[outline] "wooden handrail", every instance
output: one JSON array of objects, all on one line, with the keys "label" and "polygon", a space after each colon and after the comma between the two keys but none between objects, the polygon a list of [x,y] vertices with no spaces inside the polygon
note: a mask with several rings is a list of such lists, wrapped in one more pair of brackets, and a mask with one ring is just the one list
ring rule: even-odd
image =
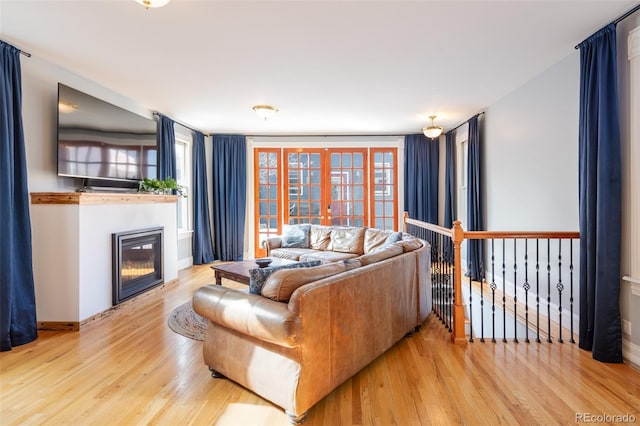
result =
[{"label": "wooden handrail", "polygon": [[512,238],[533,239],[578,239],[580,236],[579,232],[561,231],[464,231],[464,239],[508,239]]},{"label": "wooden handrail", "polygon": [[413,219],[407,217],[405,220],[405,233],[406,231],[406,225],[413,225],[429,230],[451,237],[453,236],[453,230],[451,229],[445,228],[438,225],[433,224]]}]

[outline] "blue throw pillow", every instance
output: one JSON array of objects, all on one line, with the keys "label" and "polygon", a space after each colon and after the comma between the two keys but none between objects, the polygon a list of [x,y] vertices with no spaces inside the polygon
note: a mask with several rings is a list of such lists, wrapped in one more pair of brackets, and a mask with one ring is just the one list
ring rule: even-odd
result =
[{"label": "blue throw pillow", "polygon": [[384,243],[382,248],[389,246],[394,243],[399,241],[402,240],[402,232],[398,231],[400,232],[392,232],[387,238]]},{"label": "blue throw pillow", "polygon": [[308,261],[285,265],[271,267],[251,269],[249,272],[250,277],[249,290],[250,293],[260,295],[263,287],[267,279],[271,274],[280,269],[286,269],[310,267],[320,265],[322,261],[316,260]]},{"label": "blue throw pillow", "polygon": [[297,225],[288,225],[284,227],[282,238],[282,248],[309,248],[310,244],[310,224],[301,224]]}]

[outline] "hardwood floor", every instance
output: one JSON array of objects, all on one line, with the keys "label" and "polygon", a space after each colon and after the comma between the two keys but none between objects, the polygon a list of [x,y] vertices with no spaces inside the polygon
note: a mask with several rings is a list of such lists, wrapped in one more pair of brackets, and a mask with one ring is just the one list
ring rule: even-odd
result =
[{"label": "hardwood floor", "polygon": [[[168,316],[176,306],[189,300],[197,287],[214,282],[213,271],[206,265],[179,272],[179,283],[167,285],[163,292],[142,296],[110,316],[86,325],[78,332],[41,332],[37,341],[0,354],[0,425],[7,425],[142,425],[288,425],[283,410],[229,381],[212,378],[202,360],[202,343],[174,334],[166,324]],[[449,343],[448,336],[441,324],[431,316],[418,333],[401,341],[311,409],[306,425],[550,424],[571,424],[577,422],[576,413],[596,415],[631,415],[640,423],[640,372],[622,364],[604,364],[591,359],[591,354],[570,344],[476,343],[460,346]]]}]

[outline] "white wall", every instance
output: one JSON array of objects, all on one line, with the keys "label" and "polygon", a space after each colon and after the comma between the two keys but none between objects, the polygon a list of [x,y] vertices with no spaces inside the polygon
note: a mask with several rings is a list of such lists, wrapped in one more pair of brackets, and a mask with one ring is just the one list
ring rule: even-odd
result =
[{"label": "white wall", "polygon": [[491,230],[555,230],[578,231],[578,119],[579,97],[579,55],[576,51],[523,86],[489,107],[485,112],[482,138],[485,176],[484,185],[486,204],[485,226]]}]

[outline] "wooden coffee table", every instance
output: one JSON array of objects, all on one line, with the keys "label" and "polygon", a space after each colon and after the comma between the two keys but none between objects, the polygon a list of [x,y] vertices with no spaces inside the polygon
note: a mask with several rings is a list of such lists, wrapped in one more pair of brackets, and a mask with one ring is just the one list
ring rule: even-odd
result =
[{"label": "wooden coffee table", "polygon": [[[214,265],[211,266],[215,273],[215,280],[217,285],[221,285],[222,278],[226,278],[249,286],[250,281],[249,270],[259,268],[254,259],[242,261],[232,262]],[[268,265],[269,267],[287,265],[298,263],[298,261],[276,258],[272,258],[272,262]]]}]

